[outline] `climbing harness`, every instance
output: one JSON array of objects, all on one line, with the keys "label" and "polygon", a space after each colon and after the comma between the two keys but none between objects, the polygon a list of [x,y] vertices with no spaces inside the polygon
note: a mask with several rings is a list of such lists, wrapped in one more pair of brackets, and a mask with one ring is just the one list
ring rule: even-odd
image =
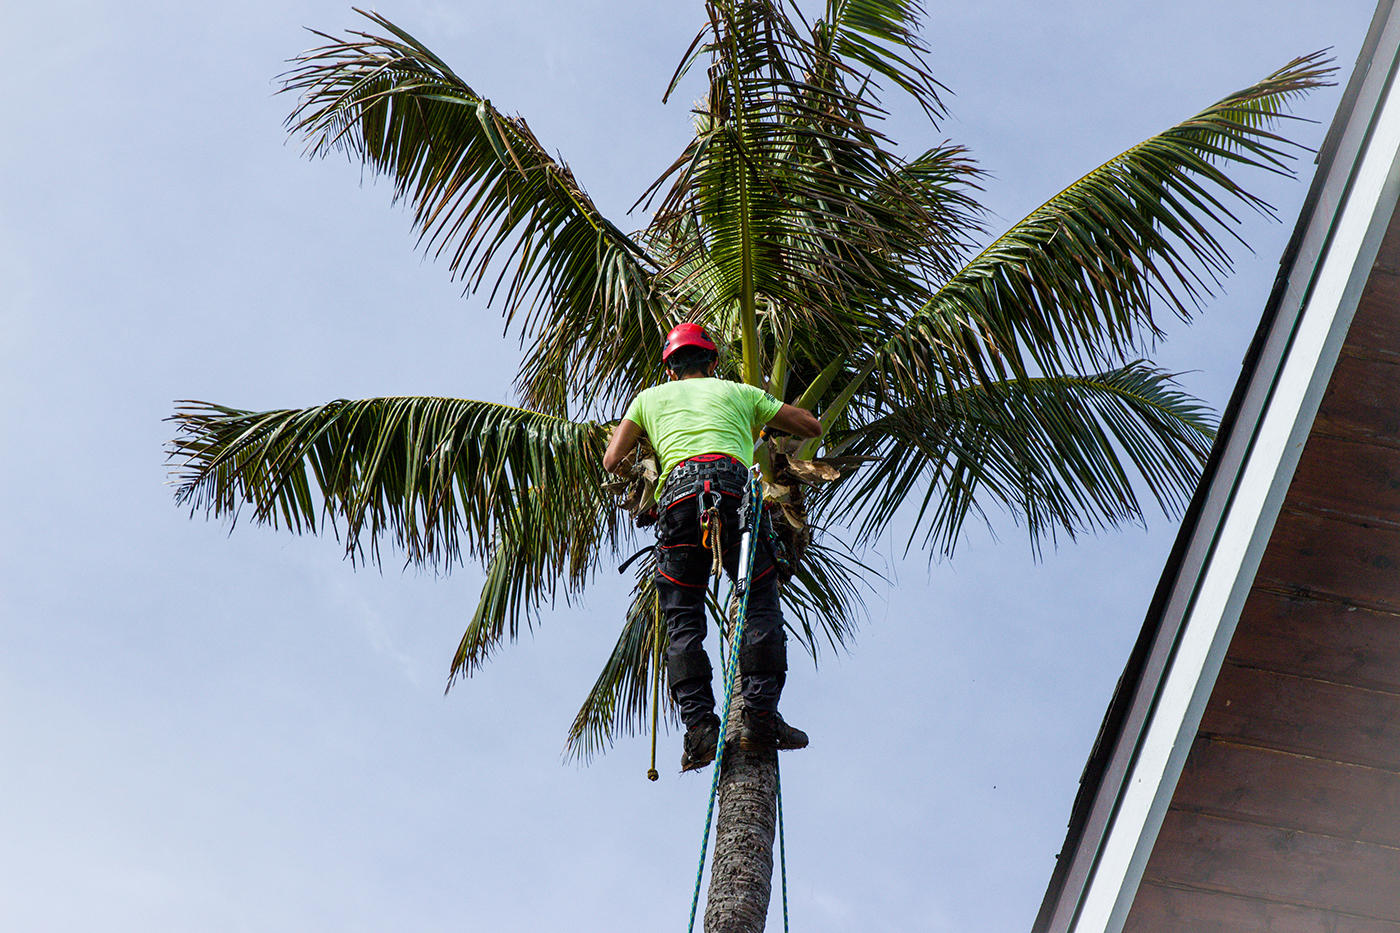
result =
[{"label": "climbing harness", "polygon": [[[746,618],[749,591],[763,508],[762,487],[758,476],[751,473],[743,501],[744,529],[740,544],[739,564],[743,569],[743,576],[736,582],[731,594],[731,603],[737,596],[737,609],[729,653],[723,669],[724,701],[720,718],[720,732],[715,753],[713,777],[707,809],[701,850],[690,911],[688,933],[694,933],[695,921],[726,744],[730,707],[739,666],[739,655]],[[788,931],[788,911],[785,848],[782,825],[781,784],[777,784],[777,813],[782,879],[784,931]]]}]

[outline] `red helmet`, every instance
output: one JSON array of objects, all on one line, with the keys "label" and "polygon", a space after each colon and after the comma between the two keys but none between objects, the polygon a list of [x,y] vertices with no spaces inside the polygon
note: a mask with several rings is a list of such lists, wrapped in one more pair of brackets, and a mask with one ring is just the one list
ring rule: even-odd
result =
[{"label": "red helmet", "polygon": [[664,343],[661,356],[664,364],[674,352],[681,347],[692,346],[698,347],[713,352],[717,352],[717,346],[700,325],[692,322],[684,322],[674,327],[667,336]]}]

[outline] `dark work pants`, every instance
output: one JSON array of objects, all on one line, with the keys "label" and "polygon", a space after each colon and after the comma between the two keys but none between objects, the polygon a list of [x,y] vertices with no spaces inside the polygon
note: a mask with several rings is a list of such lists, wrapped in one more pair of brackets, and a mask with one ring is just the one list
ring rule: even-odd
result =
[{"label": "dark work pants", "polygon": [[[713,560],[712,552],[703,545],[698,494],[707,478],[719,496],[723,569],[732,581],[740,578],[739,553],[743,529],[741,507],[748,471],[732,459],[706,463],[684,462],[672,470],[663,493],[658,524],[658,571],[656,584],[668,634],[668,668],[671,673],[671,695],[687,728],[714,712],[715,698],[708,666],[702,670],[706,627],[705,595]],[[781,650],[785,637],[771,547],[763,543],[770,532],[766,514],[760,526],[758,539],[750,543],[755,549],[746,616],[743,646],[747,653],[760,646]],[[741,663],[741,691],[748,708],[776,711],[786,674],[771,662],[758,665],[770,669],[755,671]]]}]

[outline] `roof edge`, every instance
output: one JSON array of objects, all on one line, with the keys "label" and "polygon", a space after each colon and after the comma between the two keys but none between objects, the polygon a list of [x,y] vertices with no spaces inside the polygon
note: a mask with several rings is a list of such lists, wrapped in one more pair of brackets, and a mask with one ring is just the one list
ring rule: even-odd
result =
[{"label": "roof edge", "polygon": [[1142,628],[1130,653],[1092,747],[1072,808],[1066,837],[1033,927],[1033,933],[1059,933],[1070,928],[1076,910],[1065,910],[1070,903],[1077,907],[1089,882],[1094,853],[1098,852],[1111,821],[1112,808],[1105,806],[1106,798],[1116,799],[1129,772],[1125,752],[1136,745],[1146,721],[1140,714],[1165,664],[1165,651],[1176,638],[1178,624],[1167,626],[1166,608],[1188,568],[1188,553],[1200,533],[1207,500],[1220,477],[1229,439],[1237,428],[1245,402],[1269,340],[1279,322],[1280,313],[1306,234],[1313,226],[1344,135],[1355,114],[1356,106],[1386,27],[1394,10],[1395,0],[1383,0],[1378,5],[1332,123],[1318,151],[1315,172],[1293,232],[1281,255],[1280,266],[1256,332],[1243,358],[1241,373],[1222,418],[1218,435],[1155,590]]}]

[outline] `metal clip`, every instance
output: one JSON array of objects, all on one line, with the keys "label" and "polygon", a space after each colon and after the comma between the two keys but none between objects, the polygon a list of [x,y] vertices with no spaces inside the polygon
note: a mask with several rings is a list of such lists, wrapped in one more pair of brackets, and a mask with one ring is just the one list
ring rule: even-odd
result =
[{"label": "metal clip", "polygon": [[711,481],[707,478],[703,484],[703,488],[697,496],[697,505],[700,511],[699,518],[702,533],[701,546],[710,549],[712,553],[711,573],[718,578],[723,572],[721,533],[722,523],[719,511],[720,494],[711,490]]}]

